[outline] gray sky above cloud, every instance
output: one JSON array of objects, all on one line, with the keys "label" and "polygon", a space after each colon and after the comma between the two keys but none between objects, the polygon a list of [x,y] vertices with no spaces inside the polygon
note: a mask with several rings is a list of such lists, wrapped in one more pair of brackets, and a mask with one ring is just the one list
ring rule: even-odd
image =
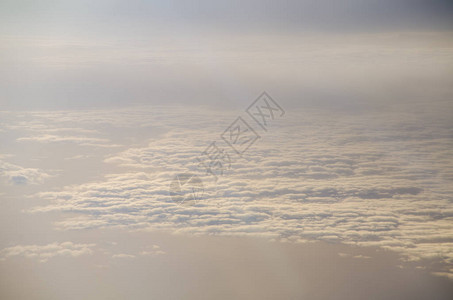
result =
[{"label": "gray sky above cloud", "polygon": [[244,99],[253,99],[259,91],[266,89],[288,100],[288,106],[303,107],[314,103],[350,107],[355,105],[384,104],[388,101],[394,101],[410,103],[416,101],[443,101],[444,97],[450,96],[453,39],[450,33],[415,33],[354,34],[348,35],[281,35],[257,36],[237,35],[227,38],[216,35],[185,37],[147,37],[141,40],[123,36],[119,39],[103,37],[94,38],[84,37],[1,37],[4,44],[0,74],[4,109],[29,109],[102,108],[127,106],[135,104],[174,104],[205,105],[241,109]]},{"label": "gray sky above cloud", "polygon": [[[426,97],[418,94],[434,88],[437,96],[445,86],[451,85],[452,7],[450,1],[354,1],[128,1],[2,1],[0,12],[0,84],[3,108],[8,109],[53,109],[125,106],[135,103],[173,103],[239,107],[241,98],[253,98],[260,90],[267,89],[296,103],[306,104],[307,99],[342,105],[358,98],[362,101],[382,101],[390,91],[399,92],[391,98]],[[389,84],[390,88],[375,89]],[[415,91],[409,95],[400,95],[409,91]],[[414,90],[413,81],[418,82]]]},{"label": "gray sky above cloud", "polygon": [[51,34],[57,32],[79,33],[84,31],[98,33],[127,33],[132,34],[164,31],[170,29],[203,30],[207,28],[217,31],[247,31],[264,32],[269,30],[284,31],[356,31],[429,30],[449,30],[453,24],[450,18],[453,8],[450,1],[421,1],[405,0],[383,1],[371,0],[367,1],[357,0],[329,1],[298,1],[294,0],[278,1],[238,0],[221,2],[204,0],[194,1],[135,1],[117,1],[33,1],[2,1],[2,15],[3,31],[31,32],[44,31]]}]

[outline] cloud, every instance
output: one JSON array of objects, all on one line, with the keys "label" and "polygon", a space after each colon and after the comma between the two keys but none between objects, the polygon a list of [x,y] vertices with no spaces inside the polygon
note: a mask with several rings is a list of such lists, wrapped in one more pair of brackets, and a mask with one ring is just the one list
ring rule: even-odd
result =
[{"label": "cloud", "polygon": [[360,259],[368,259],[372,258],[370,256],[362,255],[353,255],[349,253],[343,253],[341,252],[337,254],[339,255],[339,256],[344,258],[349,257]]},{"label": "cloud", "polygon": [[146,146],[130,147],[106,157],[104,163],[122,168],[123,172],[107,174],[101,179],[36,194],[41,199],[48,200],[49,204],[32,208],[31,213],[59,211],[66,217],[54,223],[59,230],[115,227],[136,230],[167,230],[171,232],[198,235],[259,236],[273,240],[303,242],[312,239],[366,246],[376,246],[398,252],[408,261],[438,259],[445,265],[453,262],[453,234],[451,197],[452,189],[448,183],[452,165],[443,158],[452,146],[447,131],[448,118],[440,113],[433,124],[409,119],[393,118],[393,114],[373,111],[358,115],[314,109],[306,109],[289,112],[278,126],[271,129],[240,158],[234,158],[230,169],[216,182],[202,170],[198,170],[205,187],[205,197],[193,205],[179,205],[173,202],[167,190],[174,175],[184,171],[196,172],[192,161],[214,139],[227,150],[228,145],[222,144],[218,136],[234,117],[229,114],[206,112],[199,110],[196,119],[182,111],[159,111],[162,120],[169,120],[166,124],[168,131],[158,139],[151,139]]},{"label": "cloud", "polygon": [[31,141],[44,143],[61,142],[68,142],[80,144],[82,146],[87,146],[110,147],[117,147],[118,145],[107,144],[108,140],[106,139],[95,138],[75,136],[62,136],[52,135],[46,134],[48,135],[44,135],[29,137],[23,137],[16,140],[22,142],[27,142]]},{"label": "cloud", "polygon": [[120,253],[121,254],[116,254],[112,255],[112,258],[126,259],[135,258],[135,255]]},{"label": "cloud", "polygon": [[[33,213],[60,212],[62,217],[53,224],[60,230],[96,228],[124,228],[132,230],[166,230],[177,233],[204,235],[260,236],[273,240],[302,242],[313,239],[366,246],[376,246],[399,252],[408,261],[435,259],[447,264],[453,261],[451,246],[453,240],[451,220],[453,216],[451,181],[453,177],[450,104],[443,102],[413,102],[410,107],[403,101],[385,109],[361,107],[358,111],[323,107],[286,110],[287,114],[266,132],[261,131],[253,120],[245,118],[263,136],[241,157],[237,156],[219,136],[241,112],[186,106],[146,107],[92,111],[28,112],[5,114],[11,119],[6,130],[40,132],[36,136],[83,136],[92,138],[106,147],[96,152],[80,147],[83,143],[75,143],[73,151],[61,159],[90,157],[90,161],[78,158],[76,171],[93,169],[89,163],[99,158],[99,174],[76,184],[58,186],[38,192],[34,197],[47,201],[28,210]],[[169,193],[170,183],[175,175],[184,172],[197,172],[205,187],[204,197],[193,205],[179,205],[173,202]],[[231,156],[231,166],[217,182],[196,164],[195,160],[213,140]],[[3,164],[3,175],[19,184],[24,171],[13,174],[11,165]],[[29,171],[27,182],[39,182],[38,176]],[[56,128],[65,128],[61,135],[56,135]],[[49,146],[57,146],[54,140]],[[122,147],[108,147],[117,144]]]},{"label": "cloud", "polygon": [[147,256],[151,256],[162,255],[166,254],[166,252],[162,250],[161,250],[160,246],[156,245],[151,245],[153,246],[148,247],[139,253],[140,255]]},{"label": "cloud", "polygon": [[162,250],[160,246],[156,245],[151,245],[149,246],[142,247],[142,249],[136,253],[122,253],[114,254],[113,253],[112,258],[117,259],[133,259],[138,257],[139,256],[155,256],[162,255],[166,254],[166,252]]},{"label": "cloud", "polygon": [[70,242],[63,242],[61,243],[56,242],[45,245],[19,245],[2,249],[0,252],[0,256],[2,260],[4,260],[15,256],[19,256],[36,259],[42,262],[46,262],[50,259],[59,256],[74,257],[78,257],[84,255],[91,255],[93,252],[92,248],[96,245],[94,244],[77,244]]},{"label": "cloud", "polygon": [[15,185],[38,184],[43,183],[43,181],[52,176],[39,169],[35,168],[27,168],[6,162],[1,160],[1,155],[0,157],[0,176],[6,179],[9,184]]}]

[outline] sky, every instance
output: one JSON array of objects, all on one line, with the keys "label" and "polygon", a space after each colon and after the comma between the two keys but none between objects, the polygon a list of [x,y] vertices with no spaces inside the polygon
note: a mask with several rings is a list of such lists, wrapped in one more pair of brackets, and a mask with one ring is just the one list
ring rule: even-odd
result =
[{"label": "sky", "polygon": [[[0,1],[0,297],[4,299],[449,299],[453,294],[453,81],[453,4],[449,1],[201,1],[133,1]],[[212,174],[205,169],[208,157]]]}]

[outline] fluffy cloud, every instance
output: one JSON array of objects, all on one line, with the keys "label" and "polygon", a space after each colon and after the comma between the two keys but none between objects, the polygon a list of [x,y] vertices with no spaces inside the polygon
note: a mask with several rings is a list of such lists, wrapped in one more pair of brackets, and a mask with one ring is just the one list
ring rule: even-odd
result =
[{"label": "fluffy cloud", "polygon": [[76,257],[84,255],[91,255],[93,252],[92,248],[96,245],[94,244],[77,244],[70,242],[65,242],[59,243],[55,242],[50,244],[44,245],[19,245],[11,247],[6,248],[0,251],[0,256],[2,260],[15,256],[22,256],[28,258],[33,258],[38,260],[41,262],[45,262],[53,257],[62,256]]},{"label": "fluffy cloud", "polygon": [[142,251],[141,250],[140,255],[148,256],[151,255],[151,256],[160,255],[166,254],[166,252],[162,250],[161,250],[160,246],[156,245],[151,245],[153,246],[148,247]]},{"label": "fluffy cloud", "polygon": [[[103,163],[115,170],[79,184],[58,187],[37,193],[36,198],[49,201],[47,205],[36,206],[28,211],[35,213],[59,212],[63,215],[54,225],[58,230],[119,227],[134,230],[168,230],[172,232],[199,235],[212,235],[259,236],[274,240],[300,242],[314,239],[366,246],[376,246],[398,252],[408,261],[437,260],[444,266],[453,263],[453,215],[451,182],[453,171],[449,111],[417,103],[409,111],[395,105],[392,111],[366,110],[355,112],[308,108],[290,111],[266,132],[260,130],[253,120],[245,118],[262,136],[242,157],[236,156],[221,139],[220,135],[240,113],[193,108],[158,107],[92,112],[35,113],[34,117],[42,123],[64,128],[75,122],[92,133],[94,138],[104,138],[121,146],[104,154]],[[180,205],[172,201],[169,191],[170,183],[175,175],[184,172],[196,172],[203,181],[205,192],[203,198],[192,205]],[[217,181],[194,165],[194,160],[213,140],[231,156],[231,166]],[[130,140],[129,132],[150,130],[160,128],[158,137],[142,134]],[[80,147],[79,158],[92,155]],[[438,273],[450,273],[449,269],[442,267]]]},{"label": "fluffy cloud", "polygon": [[132,259],[137,257],[138,256],[154,256],[163,255],[167,253],[161,249],[160,246],[156,245],[152,245],[143,248],[137,253],[132,254],[130,253],[123,253],[113,254],[111,257],[115,259]]},{"label": "fluffy cloud", "polygon": [[35,168],[26,168],[13,164],[6,162],[1,160],[2,157],[0,155],[0,177],[5,178],[8,183],[15,185],[34,184],[38,184],[43,182],[47,178],[52,177],[42,170]]}]

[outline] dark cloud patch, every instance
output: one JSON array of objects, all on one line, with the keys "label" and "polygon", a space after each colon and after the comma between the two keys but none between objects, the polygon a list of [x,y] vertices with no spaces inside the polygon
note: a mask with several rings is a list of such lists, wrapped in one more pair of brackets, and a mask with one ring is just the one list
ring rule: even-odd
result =
[{"label": "dark cloud patch", "polygon": [[391,198],[395,196],[396,195],[402,195],[406,194],[411,195],[416,195],[423,191],[422,190],[421,188],[413,187],[397,187],[399,188],[381,189],[373,189],[362,191],[357,192],[352,194],[363,199],[374,199]]}]

